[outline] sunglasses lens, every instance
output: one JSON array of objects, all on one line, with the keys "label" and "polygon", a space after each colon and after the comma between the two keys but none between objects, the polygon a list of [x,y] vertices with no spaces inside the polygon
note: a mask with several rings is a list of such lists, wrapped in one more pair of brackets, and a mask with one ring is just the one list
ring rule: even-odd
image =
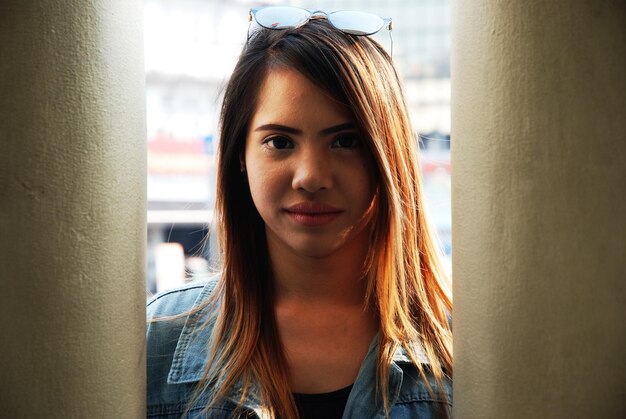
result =
[{"label": "sunglasses lens", "polygon": [[294,7],[268,7],[257,10],[255,14],[255,19],[260,26],[271,29],[283,29],[298,26],[304,23],[308,20],[310,13],[306,10]]},{"label": "sunglasses lens", "polygon": [[370,35],[379,31],[384,26],[384,19],[374,14],[356,11],[338,11],[327,14],[329,21],[337,28],[347,33],[355,35]]}]

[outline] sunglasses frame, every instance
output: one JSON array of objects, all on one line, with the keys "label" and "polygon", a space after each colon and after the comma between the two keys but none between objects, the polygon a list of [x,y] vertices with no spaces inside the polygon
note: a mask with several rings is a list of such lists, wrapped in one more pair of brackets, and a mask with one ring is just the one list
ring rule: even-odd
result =
[{"label": "sunglasses frame", "polygon": [[[311,10],[293,6],[269,6],[265,7],[255,7],[250,9],[248,19],[249,23],[247,37],[248,41],[250,38],[250,28],[253,21],[257,23],[261,27],[272,30],[282,30],[290,28],[297,28],[304,25],[312,20],[319,19],[326,19],[334,27],[344,33],[355,36],[369,36],[377,33],[386,28],[388,31],[390,39],[390,56],[393,56],[392,19],[379,16],[373,13],[365,12],[358,12],[375,16],[383,20],[383,23],[379,29],[370,33],[355,33],[348,31],[336,26],[333,22],[330,17],[333,13],[344,12],[353,12],[350,10],[343,10],[328,12],[320,10]],[[304,20],[296,24],[278,28],[264,25],[256,19],[256,13],[262,9],[280,8],[291,9],[307,12],[308,16]]]}]

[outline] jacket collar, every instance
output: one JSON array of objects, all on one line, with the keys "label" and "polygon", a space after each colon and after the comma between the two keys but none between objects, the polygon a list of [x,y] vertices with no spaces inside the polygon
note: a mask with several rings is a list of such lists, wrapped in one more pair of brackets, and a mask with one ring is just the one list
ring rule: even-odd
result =
[{"label": "jacket collar", "polygon": [[193,313],[187,317],[178,341],[173,357],[172,365],[169,372],[167,380],[168,384],[180,384],[200,381],[204,373],[207,364],[208,350],[207,344],[210,340],[213,328],[213,323],[208,321],[211,313],[209,305],[201,309],[201,305],[205,304],[213,292],[217,284],[217,279],[211,279],[204,287],[196,299],[190,311]]},{"label": "jacket collar", "polygon": [[[211,340],[214,324],[211,316],[213,307],[206,304],[216,287],[218,279],[213,277],[203,288],[190,311],[193,313],[186,320],[180,335],[173,357],[172,365],[168,374],[167,383],[174,384],[197,383],[202,379],[207,366],[208,358],[211,348],[208,344]],[[260,419],[270,418],[260,400],[257,389],[253,386],[247,394],[244,407],[254,411]],[[241,382],[237,382],[228,397],[233,403],[238,404],[243,390]]]}]

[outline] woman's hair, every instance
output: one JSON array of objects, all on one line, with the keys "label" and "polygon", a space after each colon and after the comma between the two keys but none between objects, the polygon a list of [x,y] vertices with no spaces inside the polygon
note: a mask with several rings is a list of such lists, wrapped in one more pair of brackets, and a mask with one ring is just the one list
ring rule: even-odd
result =
[{"label": "woman's hair", "polygon": [[335,29],[324,20],[313,20],[301,27],[283,30],[260,29],[253,33],[245,46],[225,91],[221,114],[217,188],[216,216],[223,267],[215,297],[220,303],[214,322],[209,363],[197,391],[201,394],[208,386],[214,386],[212,404],[226,397],[237,382],[243,385],[242,401],[255,384],[261,399],[274,417],[293,418],[299,416],[291,393],[287,363],[280,341],[273,309],[273,286],[264,223],[254,205],[246,177],[242,172],[240,158],[244,150],[249,124],[255,111],[261,85],[269,72],[279,69],[290,69],[298,71],[349,109],[373,158],[377,190],[374,203],[369,252],[364,266],[367,282],[366,304],[374,308],[379,318],[377,373],[377,386],[388,415],[388,375],[394,352],[403,347],[425,378],[424,368],[419,361],[415,342],[420,342],[429,360],[429,366],[441,390],[443,380],[452,374],[452,336],[447,320],[452,304],[445,275],[440,267],[439,250],[430,232],[424,212],[417,149],[399,79],[390,57],[380,45],[368,37],[348,35]]}]

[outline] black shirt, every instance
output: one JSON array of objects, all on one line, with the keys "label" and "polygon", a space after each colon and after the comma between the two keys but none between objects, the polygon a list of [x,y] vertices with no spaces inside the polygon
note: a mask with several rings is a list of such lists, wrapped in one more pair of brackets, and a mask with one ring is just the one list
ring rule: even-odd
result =
[{"label": "black shirt", "polygon": [[327,393],[311,394],[294,393],[295,400],[301,419],[341,419],[347,402],[348,397],[352,388],[352,384],[348,387]]}]

